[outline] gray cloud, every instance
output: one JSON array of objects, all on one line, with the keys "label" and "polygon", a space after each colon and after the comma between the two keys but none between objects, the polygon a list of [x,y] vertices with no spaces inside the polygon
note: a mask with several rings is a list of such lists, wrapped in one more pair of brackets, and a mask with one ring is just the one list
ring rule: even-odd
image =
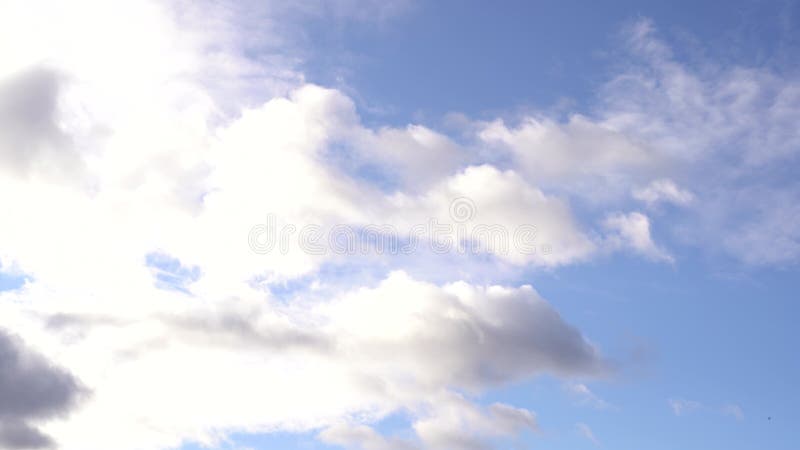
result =
[{"label": "gray cloud", "polygon": [[[164,339],[196,343],[208,346],[244,348],[286,352],[306,351],[327,359],[347,361],[367,378],[374,377],[391,385],[397,373],[412,372],[419,385],[435,389],[448,385],[477,390],[543,373],[572,376],[601,376],[613,370],[612,366],[576,328],[566,322],[554,308],[530,287],[514,289],[485,289],[462,285],[467,291],[457,292],[411,279],[403,274],[392,276],[377,288],[352,296],[348,294],[311,313],[303,309],[279,311],[239,302],[226,303],[224,308],[195,309],[183,315],[160,315],[156,319],[165,329]],[[355,320],[350,314],[363,308],[385,308],[396,312],[396,316],[380,318],[367,312]],[[408,296],[421,296],[427,303],[407,307]],[[373,334],[369,329],[386,319],[386,333]],[[404,331],[391,331],[398,324],[403,324]]]},{"label": "gray cloud", "polygon": [[0,82],[0,161],[3,166],[18,174],[26,174],[33,170],[42,170],[50,174],[69,175],[81,170],[83,164],[73,145],[71,138],[58,124],[58,101],[64,77],[55,70],[44,67],[35,67]]},{"label": "gray cloud", "polygon": [[[338,347],[350,350],[350,361],[364,359],[370,364],[382,360],[395,370],[407,370],[411,367],[422,385],[433,386],[451,385],[471,389],[478,389],[543,373],[562,375],[600,376],[610,370],[610,365],[577,329],[565,322],[559,314],[530,287],[515,289],[483,289],[468,287],[465,283],[448,290],[394,276],[356,305],[354,309],[369,307],[371,300],[389,309],[398,311],[398,316],[388,320],[387,329],[395,321],[405,321],[409,327],[398,334],[388,333],[384,336],[346,336],[350,334],[360,334],[355,327],[345,331]],[[426,303],[418,309],[401,310],[402,306],[415,296],[426,297]],[[370,310],[373,321],[377,315]]]},{"label": "gray cloud", "polygon": [[38,448],[52,446],[52,441],[29,422],[57,417],[65,414],[74,407],[85,391],[76,378],[67,372],[54,366],[40,355],[29,350],[20,339],[0,330],[0,416],[0,447],[13,449],[22,448]]},{"label": "gray cloud", "polygon": [[330,338],[313,329],[307,330],[281,320],[276,317],[269,317],[261,310],[236,310],[236,306],[228,305],[228,310],[215,310],[195,311],[184,316],[160,316],[161,323],[167,327],[171,336],[177,336],[186,340],[210,345],[233,346],[237,347],[246,346],[274,350],[308,350],[320,352],[330,352]]},{"label": "gray cloud", "polygon": [[90,314],[57,313],[42,316],[48,329],[57,331],[77,329],[85,329],[96,326],[118,326],[125,325],[126,321],[109,316]]},{"label": "gray cloud", "polygon": [[51,448],[56,445],[51,438],[32,426],[20,421],[10,420],[6,422],[0,422],[0,445],[4,448],[20,449],[35,448]]}]

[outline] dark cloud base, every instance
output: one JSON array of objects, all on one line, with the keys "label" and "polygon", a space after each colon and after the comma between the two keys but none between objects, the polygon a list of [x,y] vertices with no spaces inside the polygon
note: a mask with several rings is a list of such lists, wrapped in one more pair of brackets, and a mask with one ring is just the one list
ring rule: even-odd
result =
[{"label": "dark cloud base", "polygon": [[61,416],[69,412],[87,392],[73,375],[53,365],[42,356],[32,351],[18,338],[1,329],[0,331],[0,448],[9,449],[52,448],[55,444],[51,439],[39,430],[32,422]]}]

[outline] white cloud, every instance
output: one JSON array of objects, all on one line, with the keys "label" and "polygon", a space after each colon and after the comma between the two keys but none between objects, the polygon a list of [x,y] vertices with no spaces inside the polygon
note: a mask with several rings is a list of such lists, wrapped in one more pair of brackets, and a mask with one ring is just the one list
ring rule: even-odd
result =
[{"label": "white cloud", "polygon": [[[408,229],[416,224],[425,223],[432,217],[442,224],[449,224],[455,229],[458,223],[452,216],[450,208],[455,199],[466,198],[471,201],[469,218],[462,223],[467,236],[475,236],[483,246],[488,248],[490,236],[477,233],[476,227],[482,225],[500,225],[508,237],[507,241],[513,241],[515,232],[526,226],[534,226],[533,247],[528,250],[520,245],[508,245],[508,251],[503,252],[498,246],[495,252],[499,257],[516,264],[532,264],[540,266],[559,266],[587,259],[595,251],[595,244],[584,233],[576,222],[567,203],[558,197],[550,196],[526,182],[524,178],[512,171],[501,171],[490,165],[469,166],[464,171],[447,178],[421,196],[395,195],[389,199],[394,207],[392,222]],[[542,251],[542,245],[547,246],[546,251]]]},{"label": "white cloud", "polygon": [[540,181],[555,177],[568,179],[583,176],[611,177],[616,171],[640,168],[654,162],[646,149],[623,134],[583,116],[574,115],[564,125],[548,119],[537,119],[527,116],[517,128],[508,128],[501,119],[488,123],[479,131],[480,139],[488,143],[502,143],[508,147],[527,175],[533,180]]},{"label": "white cloud", "polygon": [[672,180],[666,179],[655,180],[645,187],[633,190],[633,197],[651,206],[655,205],[661,202],[671,203],[679,206],[683,206],[688,204],[692,201],[694,197],[690,191],[679,188]]},{"label": "white cloud", "polygon": [[632,212],[627,214],[619,213],[609,215],[604,221],[604,225],[610,233],[606,237],[606,245],[613,249],[621,248],[625,248],[655,261],[672,262],[674,261],[673,257],[665,250],[656,245],[651,236],[650,229],[650,222],[647,216],[638,212]]},{"label": "white cloud", "polygon": [[460,396],[450,395],[445,398],[437,400],[428,416],[414,423],[414,429],[426,446],[426,448],[435,449],[445,448],[459,450],[491,448],[487,438],[512,436],[521,431],[539,431],[535,415],[526,409],[516,408],[505,404],[495,403],[484,410],[471,404]]},{"label": "white cloud", "polygon": [[466,152],[448,137],[426,127],[418,125],[410,125],[404,128],[393,128],[387,127],[376,130],[359,129],[353,138],[356,151],[366,160],[382,168],[382,176],[397,183],[405,190],[417,190],[428,188],[443,178],[457,172],[467,160]]},{"label": "white cloud", "polygon": [[[45,430],[66,449],[119,448],[162,448],[177,445],[184,440],[212,443],[234,429],[254,432],[278,429],[306,430],[338,424],[345,417],[377,418],[406,407],[419,412],[415,428],[426,443],[450,439],[448,430],[462,422],[480,435],[506,435],[533,426],[533,417],[522,411],[500,405],[472,413],[449,393],[428,407],[426,402],[451,388],[481,392],[488,387],[545,373],[559,375],[600,376],[609,370],[598,351],[529,287],[513,288],[472,286],[462,282],[438,286],[414,280],[397,272],[375,287],[352,290],[326,302],[298,300],[286,307],[251,294],[250,299],[198,298],[188,301],[178,292],[138,288],[119,294],[112,303],[117,307],[142,299],[136,315],[128,309],[110,308],[103,314],[41,291],[39,286],[3,293],[2,324],[24,332],[37,347],[54,356],[92,389],[92,398],[63,422],[48,424]],[[29,305],[22,309],[17,306],[22,299]]]},{"label": "white cloud", "polygon": [[352,424],[338,424],[323,430],[319,436],[324,442],[341,446],[350,449],[377,450],[432,449],[492,449],[498,442],[524,431],[531,432],[539,432],[535,414],[528,410],[500,403],[495,403],[486,407],[477,406],[459,394],[445,393],[421,406],[417,414],[421,417],[412,424],[414,439],[383,436],[369,426]]}]

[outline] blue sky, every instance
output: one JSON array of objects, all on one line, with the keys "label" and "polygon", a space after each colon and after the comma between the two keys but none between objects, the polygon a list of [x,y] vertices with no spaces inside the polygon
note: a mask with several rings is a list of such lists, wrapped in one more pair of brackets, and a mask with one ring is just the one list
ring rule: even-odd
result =
[{"label": "blue sky", "polygon": [[[406,450],[411,449],[794,449],[798,432],[797,279],[800,256],[800,132],[800,3],[793,1],[667,2],[508,1],[498,5],[450,1],[210,2],[132,2],[121,10],[88,0],[67,11],[49,0],[0,7],[0,41],[26,43],[0,49],[0,114],[0,204],[9,216],[0,226],[0,349],[44,361],[30,366],[0,360],[0,395],[34,370],[64,392],[21,395],[18,410],[0,407],[0,448],[102,449],[284,449]],[[456,233],[454,249],[438,251],[429,233],[414,241],[416,225],[444,224]],[[366,251],[341,252],[327,236],[343,225]],[[475,230],[493,224],[515,237],[504,251]],[[535,226],[534,252],[523,250],[513,231]],[[407,253],[379,251],[383,240],[418,247]],[[481,251],[460,253],[458,242]]]},{"label": "blue sky", "polygon": [[562,101],[574,102],[569,109],[584,112],[591,111],[598,87],[608,79],[618,61],[621,28],[641,18],[650,18],[676,45],[675,50],[684,53],[687,62],[703,63],[696,58],[709,57],[714,61],[732,64],[768,66],[781,71],[796,71],[797,31],[793,25],[797,11],[793,2],[738,1],[734,2],[609,2],[599,7],[583,1],[510,2],[495,8],[476,3],[442,1],[410,5],[406,14],[389,21],[358,26],[336,26],[322,20],[312,23],[307,35],[314,49],[305,72],[312,81],[327,85],[341,84],[352,89],[363,103],[362,115],[370,115],[370,106],[387,115],[379,120],[400,123],[411,121],[436,122],[449,111],[481,116],[513,113],[516,109],[537,110],[552,108]]}]

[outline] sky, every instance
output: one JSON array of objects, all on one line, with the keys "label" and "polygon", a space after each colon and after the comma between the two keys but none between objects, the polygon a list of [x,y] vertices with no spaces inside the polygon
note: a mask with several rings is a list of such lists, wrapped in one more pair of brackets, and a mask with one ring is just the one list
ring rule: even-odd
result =
[{"label": "sky", "polygon": [[742,449],[795,449],[798,436],[797,284],[800,253],[800,3],[795,1],[595,2],[582,1],[424,2],[416,0],[200,1],[0,0],[0,428],[0,449],[245,450]]}]

